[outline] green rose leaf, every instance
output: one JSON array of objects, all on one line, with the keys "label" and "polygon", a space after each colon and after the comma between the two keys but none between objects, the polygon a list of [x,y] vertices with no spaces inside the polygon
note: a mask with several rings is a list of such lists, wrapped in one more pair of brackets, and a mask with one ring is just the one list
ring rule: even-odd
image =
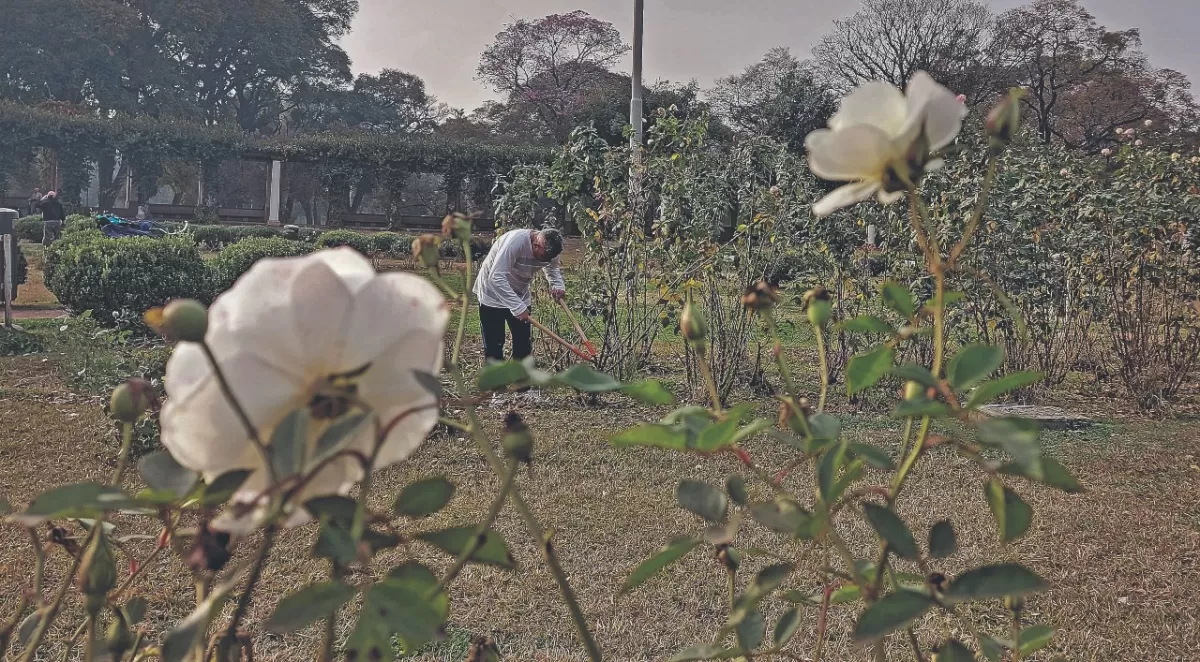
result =
[{"label": "green rose leaf", "polygon": [[931,597],[923,593],[902,589],[887,595],[864,611],[857,621],[853,635],[854,640],[860,642],[874,641],[892,632],[905,627],[919,618],[935,604]]},{"label": "green rose leaf", "polygon": [[909,418],[922,418],[927,416],[931,418],[945,418],[953,413],[949,406],[944,403],[919,397],[915,399],[901,401],[892,413],[892,418],[900,419]]},{"label": "green rose leaf", "polygon": [[870,315],[862,315],[842,322],[839,326],[843,330],[850,333],[867,333],[890,334],[894,333],[893,326],[886,321],[878,317]]},{"label": "green rose leaf", "polygon": [[1041,478],[1027,475],[1023,467],[1016,463],[1010,463],[1000,468],[1000,472],[1009,475],[1023,476],[1068,493],[1081,493],[1086,491],[1080,484],[1057,459],[1043,455],[1041,459]]},{"label": "green rose leaf", "polygon": [[894,464],[889,454],[883,449],[873,445],[855,442],[852,442],[847,444],[847,450],[855,456],[860,458],[873,468],[884,470],[890,470],[894,468]]},{"label": "green rose leaf", "polygon": [[911,292],[908,288],[893,281],[887,281],[881,287],[881,292],[884,305],[907,319],[913,318],[917,311],[917,305]]},{"label": "green rose leaf", "polygon": [[640,446],[655,447],[669,450],[684,451],[688,450],[687,435],[684,430],[674,425],[660,424],[643,424],[619,433],[611,438],[612,445],[619,448],[623,447]]},{"label": "green rose leaf", "polygon": [[1047,589],[1048,585],[1042,578],[1032,571],[1018,564],[1001,564],[973,569],[962,574],[951,583],[945,594],[950,601],[980,600],[1022,595]]},{"label": "green rose leaf", "polygon": [[147,485],[154,490],[172,493],[177,497],[183,497],[190,493],[199,478],[198,473],[184,467],[179,464],[170,453],[163,451],[155,451],[143,457],[138,464],[139,471]]},{"label": "green rose leaf", "polygon": [[1032,516],[1032,509],[1016,493],[1006,486],[998,479],[992,479],[984,486],[989,506],[997,523],[998,533],[1002,543],[1008,543],[1024,535],[1029,528]]},{"label": "green rose leaf", "polygon": [[849,395],[854,395],[877,384],[883,376],[889,372],[893,366],[895,357],[894,349],[886,344],[867,352],[856,355],[851,358],[846,369],[847,386]]},{"label": "green rose leaf", "polygon": [[444,477],[433,477],[412,483],[405,487],[398,496],[393,506],[394,513],[398,515],[413,518],[420,518],[429,516],[439,511],[449,503],[456,490],[456,486]]},{"label": "green rose leaf", "polygon": [[929,551],[931,556],[935,558],[945,558],[954,554],[957,548],[956,534],[952,523],[948,520],[941,520],[934,524],[929,533]]},{"label": "green rose leaf", "polygon": [[727,500],[725,494],[717,488],[700,481],[688,480],[681,480],[678,485],[676,491],[676,497],[680,506],[709,521],[718,521],[723,519],[727,510]]},{"label": "green rose leaf", "polygon": [[330,424],[321,434],[316,441],[313,460],[320,460],[341,447],[344,442],[351,438],[368,419],[368,415],[361,413],[353,413],[345,416]]},{"label": "green rose leaf", "polygon": [[737,639],[739,646],[743,652],[750,652],[756,650],[761,645],[765,635],[766,625],[765,619],[760,610],[755,610],[748,613],[737,625],[735,629]]},{"label": "green rose leaf", "polygon": [[675,396],[660,382],[656,380],[643,380],[621,386],[620,392],[643,404],[653,406],[674,404]]},{"label": "green rose leaf", "polygon": [[776,623],[773,632],[773,643],[776,648],[781,648],[787,644],[794,636],[798,628],[800,620],[799,608],[793,607],[784,613]]},{"label": "green rose leaf", "polygon": [[435,546],[447,553],[457,557],[467,552],[470,547],[474,548],[467,560],[474,562],[513,570],[517,565],[509,550],[504,538],[496,531],[489,529],[481,536],[476,536],[476,526],[460,526],[437,531],[418,534],[418,538]]},{"label": "green rose leaf", "polygon": [[691,538],[681,538],[675,540],[638,566],[630,575],[622,586],[621,593],[625,593],[642,584],[655,575],[684,556],[701,543],[698,539]]},{"label": "green rose leaf", "polygon": [[243,469],[235,469],[218,476],[205,487],[201,500],[202,506],[213,507],[219,506],[227,502],[249,477],[252,471]]},{"label": "green rose leaf", "polygon": [[1022,630],[1019,637],[1018,648],[1023,658],[1041,650],[1049,645],[1055,633],[1054,628],[1044,625],[1036,625]]},{"label": "green rose leaf", "polygon": [[1023,475],[1039,481],[1043,479],[1045,474],[1045,466],[1039,439],[1039,429],[1037,423],[1029,419],[1017,418],[999,418],[989,420],[980,425],[977,431],[978,438],[983,444],[1001,448],[1012,456]]},{"label": "green rose leaf", "polygon": [[24,511],[13,518],[26,526],[34,526],[48,520],[70,518],[95,518],[106,512],[135,507],[136,503],[119,488],[95,483],[80,483],[61,486],[40,494]]},{"label": "green rose leaf", "polygon": [[751,516],[762,525],[771,530],[789,536],[795,536],[811,521],[812,516],[797,503],[793,500],[782,497],[770,502],[754,504],[750,507]]},{"label": "green rose leaf", "polygon": [[924,366],[912,364],[897,365],[890,370],[891,374],[907,381],[914,381],[923,386],[930,387],[937,387],[938,381],[929,369]]},{"label": "green rose leaf", "polygon": [[971,344],[963,348],[950,362],[947,367],[947,377],[952,387],[959,391],[965,391],[989,376],[1001,367],[1004,361],[1004,351],[1002,347],[980,344]]},{"label": "green rose leaf", "polygon": [[478,390],[483,391],[491,391],[500,389],[515,383],[527,381],[530,376],[526,366],[518,361],[507,361],[486,365],[478,374],[476,379]]},{"label": "green rose leaf", "polygon": [[865,502],[863,509],[869,523],[879,536],[900,556],[909,559],[918,559],[919,553],[913,535],[904,521],[889,508]]},{"label": "green rose leaf", "polygon": [[309,585],[281,599],[265,625],[267,630],[277,633],[289,633],[303,628],[324,618],[333,613],[351,599],[355,593],[354,588],[340,581],[328,581]]},{"label": "green rose leaf", "polygon": [[588,364],[579,363],[556,375],[554,379],[557,383],[574,388],[580,392],[596,393],[609,392],[622,389],[622,384],[611,376],[598,372]]},{"label": "green rose leaf", "polygon": [[972,391],[964,408],[971,409],[988,403],[1001,396],[1016,390],[1039,382],[1045,377],[1044,373],[1027,371],[1013,373],[997,379],[983,382]]}]

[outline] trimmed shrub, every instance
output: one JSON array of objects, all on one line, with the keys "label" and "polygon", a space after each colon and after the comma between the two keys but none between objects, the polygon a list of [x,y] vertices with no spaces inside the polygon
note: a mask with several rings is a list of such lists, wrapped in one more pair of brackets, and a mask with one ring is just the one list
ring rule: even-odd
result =
[{"label": "trimmed shrub", "polygon": [[32,215],[19,218],[14,222],[14,232],[19,239],[30,242],[41,242],[43,235],[42,217],[39,215]]},{"label": "trimmed shrub", "polygon": [[271,257],[291,257],[314,252],[312,244],[275,237],[270,238],[252,237],[226,247],[212,260],[208,263],[212,293],[214,297],[227,290],[260,259]]},{"label": "trimmed shrub", "polygon": [[0,356],[17,356],[44,352],[44,345],[38,337],[25,331],[14,329],[9,330],[0,325]]},{"label": "trimmed shrub", "polygon": [[97,229],[96,220],[94,216],[79,214],[71,214],[66,217],[63,227],[63,233],[74,232],[91,229]]},{"label": "trimmed shrub", "polygon": [[[397,233],[388,231],[376,233],[368,236],[370,244],[370,254],[379,257],[391,257],[397,255],[397,252],[403,242],[404,237]],[[411,245],[406,248],[406,252],[411,252]]]},{"label": "trimmed shrub", "polygon": [[229,246],[248,238],[270,238],[282,236],[281,229],[267,226],[234,226],[212,225],[191,226],[189,230],[195,242],[202,250],[213,251],[219,251]]},{"label": "trimmed shrub", "polygon": [[491,249],[493,242],[492,238],[480,237],[470,239],[470,246],[473,261],[477,262],[481,261],[487,256]]},{"label": "trimmed shrub", "polygon": [[372,255],[372,238],[368,234],[342,229],[338,229],[323,233],[316,239],[316,247],[321,248],[329,248],[343,246],[348,246],[364,255]]},{"label": "trimmed shrub", "polygon": [[45,286],[53,291],[59,264],[63,257],[69,255],[76,246],[89,243],[93,241],[107,239],[100,230],[93,228],[91,229],[81,229],[68,233],[64,233],[63,237],[54,243],[44,251],[42,268]]},{"label": "trimmed shrub", "polygon": [[47,252],[47,286],[65,306],[75,311],[91,310],[95,319],[105,325],[113,325],[119,316],[137,315],[176,298],[207,299],[209,294],[208,271],[195,245],[186,238],[106,238],[97,231],[75,233],[52,245]]}]

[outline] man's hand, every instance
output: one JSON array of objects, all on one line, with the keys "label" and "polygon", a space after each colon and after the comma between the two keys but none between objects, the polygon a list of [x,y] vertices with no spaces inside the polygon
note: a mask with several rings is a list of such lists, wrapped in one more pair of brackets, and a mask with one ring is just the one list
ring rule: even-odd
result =
[{"label": "man's hand", "polygon": [[528,310],[527,310],[515,316],[516,319],[526,323],[531,323],[531,318]]},{"label": "man's hand", "polygon": [[565,289],[551,289],[550,292],[552,296],[556,302],[561,302],[566,298],[566,293]]}]

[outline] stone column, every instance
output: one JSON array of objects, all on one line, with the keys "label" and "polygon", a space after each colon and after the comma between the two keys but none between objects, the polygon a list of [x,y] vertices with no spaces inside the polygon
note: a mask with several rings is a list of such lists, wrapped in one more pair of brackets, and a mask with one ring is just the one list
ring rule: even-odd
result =
[{"label": "stone column", "polygon": [[280,220],[282,196],[281,187],[282,180],[281,161],[272,159],[271,163],[269,185],[269,198],[267,202],[268,210],[268,225],[282,225]]}]

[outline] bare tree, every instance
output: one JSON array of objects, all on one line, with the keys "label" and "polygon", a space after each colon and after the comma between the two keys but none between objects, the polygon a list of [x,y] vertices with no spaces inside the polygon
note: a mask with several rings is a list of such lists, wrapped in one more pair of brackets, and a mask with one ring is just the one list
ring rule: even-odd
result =
[{"label": "bare tree", "polygon": [[522,19],[506,26],[482,55],[476,76],[498,92],[507,94],[510,104],[519,103],[531,109],[555,139],[565,139],[571,128],[569,120],[588,90],[611,73],[611,69],[629,49],[614,26],[579,10],[564,14],[557,14],[534,20]]},{"label": "bare tree", "polygon": [[836,98],[831,89],[818,79],[810,63],[800,61],[786,48],[777,48],[769,50],[762,60],[750,66],[740,74],[719,79],[707,95],[716,114],[731,125],[735,130],[754,135],[766,135],[788,144],[790,149],[799,150],[807,133],[823,126],[836,109]]},{"label": "bare tree", "polygon": [[835,21],[835,29],[823,37],[813,50],[816,62],[829,83],[844,91],[867,81],[882,80],[903,88],[917,71],[924,70],[945,84],[972,97],[982,96],[984,88],[990,87],[981,76],[987,71],[986,56],[995,18],[986,6],[973,0],[865,0],[861,9],[850,17]]}]

